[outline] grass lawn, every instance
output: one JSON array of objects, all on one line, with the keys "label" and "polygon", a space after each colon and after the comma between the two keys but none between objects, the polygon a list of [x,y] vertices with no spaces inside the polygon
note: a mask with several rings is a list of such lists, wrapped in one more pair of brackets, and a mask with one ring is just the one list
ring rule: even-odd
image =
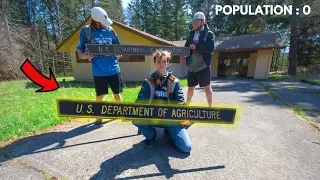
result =
[{"label": "grass lawn", "polygon": [[[40,88],[28,80],[14,81],[4,82],[0,82],[0,100],[1,104],[0,109],[0,142],[13,138],[17,138],[58,124],[64,121],[69,121],[73,119],[69,118],[60,118],[57,116],[56,105],[56,98],[68,99],[95,100],[95,95],[94,84],[90,82],[77,82],[72,78],[66,78],[66,82],[62,82],[62,78],[57,78],[60,87],[57,91],[42,93],[36,93],[35,91]],[[122,98],[124,102],[134,102],[139,92],[142,82],[126,82]],[[186,79],[181,79],[182,87],[187,85]],[[112,95],[108,95],[106,100],[112,101],[113,99]]]},{"label": "grass lawn", "polygon": [[292,76],[285,74],[281,74],[271,73],[270,78],[269,76],[268,80],[275,81],[298,81],[303,80],[311,82],[320,84],[320,73],[319,75],[305,76],[302,75]]}]

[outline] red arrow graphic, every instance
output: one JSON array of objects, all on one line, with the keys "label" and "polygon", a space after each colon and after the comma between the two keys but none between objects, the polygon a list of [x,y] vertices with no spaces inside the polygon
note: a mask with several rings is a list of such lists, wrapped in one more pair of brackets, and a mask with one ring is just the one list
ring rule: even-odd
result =
[{"label": "red arrow graphic", "polygon": [[50,78],[45,77],[43,74],[36,69],[28,59],[27,58],[20,68],[25,75],[32,81],[39,86],[43,87],[35,92],[48,92],[53,91],[59,88],[59,86],[54,76],[51,68],[49,68],[50,74]]}]

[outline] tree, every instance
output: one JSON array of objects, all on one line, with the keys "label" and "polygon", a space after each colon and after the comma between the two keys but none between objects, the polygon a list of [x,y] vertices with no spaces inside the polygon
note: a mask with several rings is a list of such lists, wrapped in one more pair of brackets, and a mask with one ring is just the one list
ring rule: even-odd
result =
[{"label": "tree", "polygon": [[[289,56],[288,60],[289,60],[288,74],[291,75],[296,75],[297,63],[297,46],[298,40],[297,42],[298,36],[298,17],[296,13],[293,13],[291,17],[290,30],[290,45]],[[293,0],[293,9],[295,9],[298,7],[300,7],[300,3],[299,0]]]},{"label": "tree", "polygon": [[119,22],[124,22],[124,13],[122,5],[122,0],[100,0],[97,2],[97,6],[99,6],[106,10],[107,13],[110,18],[115,20]]}]

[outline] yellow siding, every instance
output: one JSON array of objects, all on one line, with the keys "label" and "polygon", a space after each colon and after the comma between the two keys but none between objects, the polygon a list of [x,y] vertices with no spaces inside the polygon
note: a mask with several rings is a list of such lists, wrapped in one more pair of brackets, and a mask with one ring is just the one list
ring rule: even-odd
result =
[{"label": "yellow siding", "polygon": [[[145,56],[145,62],[120,62],[120,68],[123,80],[128,81],[141,81],[149,76],[150,72],[154,70],[153,60],[151,56]],[[74,39],[70,39],[67,43],[69,48],[68,50],[71,54],[73,73],[74,78],[79,81],[92,81],[93,79],[92,74],[91,63],[76,63],[76,57],[75,53],[79,40],[79,34],[78,32]],[[113,27],[119,38],[121,44],[136,45],[158,46],[160,45],[126,30],[118,27],[115,24]],[[183,64],[171,64],[173,65],[169,68],[174,72],[175,76],[180,77],[184,76],[184,71]]]},{"label": "yellow siding", "polygon": [[212,57],[211,70],[211,77],[217,77],[218,68],[219,64],[218,61],[219,63],[219,52],[214,52]]},{"label": "yellow siding", "polygon": [[258,50],[257,54],[257,58],[256,65],[255,74],[254,78],[257,79],[266,79],[268,78],[271,64],[272,56],[272,49],[268,50]]},{"label": "yellow siding", "polygon": [[155,45],[159,46],[160,44],[155,43],[149,40],[135,34],[119,27],[115,25],[114,24],[113,28],[117,34],[121,43],[121,44],[132,45],[151,45],[149,46]]}]

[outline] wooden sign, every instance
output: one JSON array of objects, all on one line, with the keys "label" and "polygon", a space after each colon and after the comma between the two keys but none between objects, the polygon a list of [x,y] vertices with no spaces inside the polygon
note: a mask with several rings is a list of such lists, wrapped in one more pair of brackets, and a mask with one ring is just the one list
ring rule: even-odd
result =
[{"label": "wooden sign", "polygon": [[184,47],[166,46],[146,46],[128,45],[108,44],[86,44],[88,54],[93,55],[112,55],[116,54],[127,55],[152,55],[153,52],[157,50],[165,50],[170,52],[172,56],[178,56],[176,55],[185,56],[189,56],[190,50],[188,47]]},{"label": "wooden sign", "polygon": [[122,118],[128,120],[159,120],[164,122],[167,121],[180,121],[189,120],[190,122],[211,123],[228,124],[232,124],[235,122],[236,114],[236,109],[230,108],[202,107],[190,106],[174,105],[151,105],[147,104],[127,103],[104,102],[71,100],[57,100],[58,112],[60,117],[85,117],[108,118]]}]

